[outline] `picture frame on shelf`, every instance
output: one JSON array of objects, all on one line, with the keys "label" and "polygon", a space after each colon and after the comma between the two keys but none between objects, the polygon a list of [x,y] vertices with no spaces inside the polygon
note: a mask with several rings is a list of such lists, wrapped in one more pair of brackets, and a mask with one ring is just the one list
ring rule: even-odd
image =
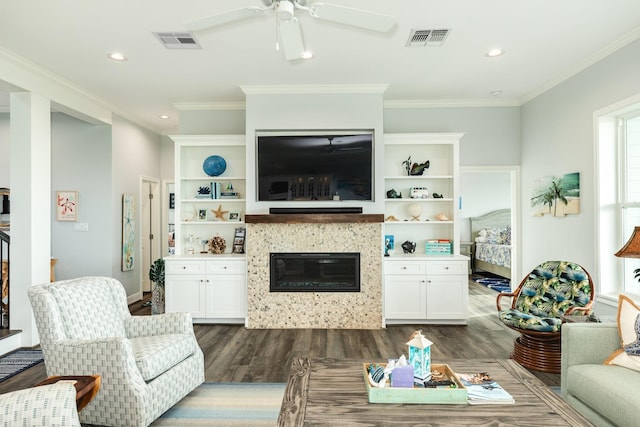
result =
[{"label": "picture frame on shelf", "polygon": [[197,215],[198,221],[206,221],[207,219],[207,210],[205,209],[198,209],[198,217]]},{"label": "picture frame on shelf", "polygon": [[232,253],[239,254],[244,254],[245,252],[244,248],[246,233],[246,229],[243,227],[239,227],[235,229],[232,249]]},{"label": "picture frame on shelf", "polygon": [[229,215],[228,220],[231,222],[239,222],[240,220],[240,213],[238,212],[229,212]]}]

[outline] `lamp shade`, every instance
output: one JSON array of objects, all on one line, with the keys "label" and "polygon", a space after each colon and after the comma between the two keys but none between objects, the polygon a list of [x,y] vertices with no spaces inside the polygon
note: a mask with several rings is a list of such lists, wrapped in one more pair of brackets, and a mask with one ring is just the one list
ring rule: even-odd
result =
[{"label": "lamp shade", "polygon": [[631,236],[627,242],[614,256],[620,257],[627,258],[640,258],[640,226],[636,226]]}]

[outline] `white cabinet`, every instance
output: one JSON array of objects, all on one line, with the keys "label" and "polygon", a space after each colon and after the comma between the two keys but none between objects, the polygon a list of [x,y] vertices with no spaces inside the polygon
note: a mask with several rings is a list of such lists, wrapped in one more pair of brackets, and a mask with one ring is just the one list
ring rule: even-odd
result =
[{"label": "white cabinet", "polygon": [[459,256],[428,257],[426,256],[416,257],[403,256],[384,258],[384,311],[386,323],[430,323],[453,324],[466,324],[468,316],[468,293],[467,258]]},{"label": "white cabinet", "polygon": [[247,302],[246,291],[246,261],[244,257],[228,256],[222,256],[216,257],[212,256],[192,257],[176,257],[165,258],[165,303],[167,312],[178,312],[183,311],[190,312],[195,320],[201,323],[245,323]]},{"label": "white cabinet", "polygon": [[[246,143],[244,135],[175,135],[170,137],[174,142],[175,196],[175,255],[198,254],[203,248],[202,241],[207,241],[216,235],[225,239],[226,245],[225,253],[232,253],[235,228],[244,226],[244,220],[246,201]],[[203,168],[204,160],[213,155],[217,155],[225,159],[226,169],[221,175],[213,177],[207,175]],[[218,183],[224,191],[228,188],[238,195],[233,198],[215,198],[199,194],[200,187],[211,188],[213,182]]]},{"label": "white cabinet", "polygon": [[[402,252],[401,244],[408,240],[416,243],[416,254],[424,254],[427,240],[447,240],[452,243],[452,254],[459,254],[459,141],[464,134],[458,133],[409,133],[405,134],[384,134],[385,155],[385,235],[393,236],[396,255]],[[407,160],[411,164],[429,162],[429,167],[420,175],[409,175],[404,164]]]}]

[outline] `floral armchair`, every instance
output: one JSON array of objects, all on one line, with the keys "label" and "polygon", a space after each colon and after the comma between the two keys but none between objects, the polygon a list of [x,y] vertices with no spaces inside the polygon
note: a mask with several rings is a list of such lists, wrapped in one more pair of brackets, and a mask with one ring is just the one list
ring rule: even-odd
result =
[{"label": "floral armchair", "polygon": [[[567,261],[548,261],[539,265],[523,279],[516,290],[510,293],[505,292],[498,294],[496,301],[499,319],[507,326],[521,333],[514,345],[513,358],[524,366],[547,372],[560,372],[560,333],[563,315],[589,315],[594,301],[594,291],[592,279],[588,272],[580,265]],[[511,298],[511,307],[503,308],[500,301],[504,298]]]},{"label": "floral armchair", "polygon": [[105,277],[85,277],[30,287],[29,294],[40,338],[48,375],[101,375],[102,381],[100,392],[79,414],[80,422],[105,426],[147,426],[204,381],[204,358],[195,338],[191,317],[188,313],[172,313],[154,316],[130,316],[124,288],[117,280]]}]

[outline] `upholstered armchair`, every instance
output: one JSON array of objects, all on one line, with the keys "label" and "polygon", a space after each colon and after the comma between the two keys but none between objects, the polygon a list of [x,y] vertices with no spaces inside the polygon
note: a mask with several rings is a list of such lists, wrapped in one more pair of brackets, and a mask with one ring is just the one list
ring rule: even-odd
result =
[{"label": "upholstered armchair", "polygon": [[20,390],[0,395],[0,426],[45,427],[54,426],[80,427],[80,424],[76,407],[76,390],[72,382],[58,382],[58,383]]},{"label": "upholstered armchair", "polygon": [[80,413],[80,422],[105,426],[145,426],[149,424],[204,381],[204,358],[195,338],[190,314],[184,313],[171,313],[154,316],[130,316],[124,288],[117,280],[105,277],[86,277],[30,287],[29,292],[48,375],[102,375],[101,389],[96,396]]},{"label": "upholstered armchair", "polygon": [[[594,301],[594,291],[592,279],[588,272],[578,264],[566,261],[548,261],[539,265],[523,279],[515,291],[499,293],[496,302],[499,318],[505,325],[521,333],[514,343],[513,359],[525,367],[545,372],[559,373],[561,358],[561,328],[563,316],[574,315],[589,315]],[[506,308],[501,307],[502,298],[511,298],[511,305]]]}]

